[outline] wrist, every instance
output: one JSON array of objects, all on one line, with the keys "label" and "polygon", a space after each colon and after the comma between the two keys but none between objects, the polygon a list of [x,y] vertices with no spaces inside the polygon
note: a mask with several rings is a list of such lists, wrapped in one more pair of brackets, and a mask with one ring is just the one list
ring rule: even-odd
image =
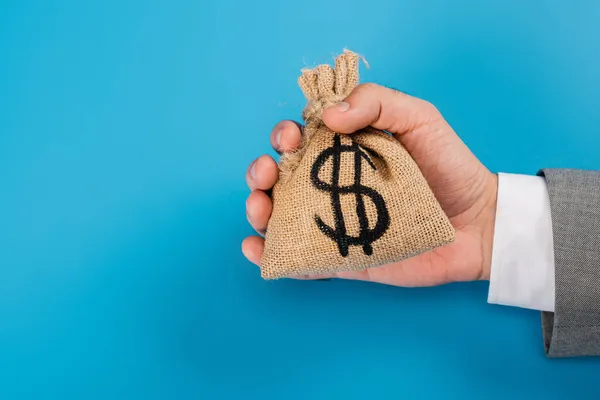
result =
[{"label": "wrist", "polygon": [[497,205],[498,185],[498,175],[490,173],[491,176],[489,180],[488,188],[486,188],[485,193],[484,206],[482,212],[482,240],[481,244],[482,258],[481,272],[478,280],[489,280],[490,276],[492,260],[494,236]]}]

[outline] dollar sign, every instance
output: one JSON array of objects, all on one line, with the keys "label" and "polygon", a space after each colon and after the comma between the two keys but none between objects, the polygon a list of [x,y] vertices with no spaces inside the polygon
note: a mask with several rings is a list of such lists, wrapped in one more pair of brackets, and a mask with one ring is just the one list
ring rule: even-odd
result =
[{"label": "dollar sign", "polygon": [[[372,243],[381,237],[389,227],[390,220],[389,215],[384,199],[377,191],[361,184],[363,158],[374,171],[376,168],[368,154],[363,148],[353,141],[351,145],[342,145],[340,136],[336,133],[333,146],[322,151],[316,159],[311,170],[311,182],[319,190],[330,193],[335,225],[335,229],[325,224],[319,216],[315,216],[315,221],[321,232],[336,242],[341,255],[346,258],[350,246],[362,246],[364,253],[370,256],[373,252]],[[359,236],[349,236],[346,231],[346,225],[340,201],[340,196],[354,193],[356,200],[356,210],[359,222],[360,230]],[[341,157],[344,152],[354,153],[354,182],[351,186],[339,186]],[[374,228],[370,229],[365,207],[365,201],[363,196],[369,197],[375,206],[377,213],[377,221]],[[332,164],[331,183],[324,182],[319,177],[319,172],[329,158],[332,158]]]}]

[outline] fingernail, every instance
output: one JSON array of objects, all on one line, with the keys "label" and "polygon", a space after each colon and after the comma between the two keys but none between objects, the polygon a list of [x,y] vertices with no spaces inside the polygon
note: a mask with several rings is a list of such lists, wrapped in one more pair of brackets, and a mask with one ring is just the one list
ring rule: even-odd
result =
[{"label": "fingernail", "polygon": [[336,105],[335,106],[338,111],[343,112],[347,111],[350,107],[349,103],[345,102],[341,102]]},{"label": "fingernail", "polygon": [[256,178],[256,161],[254,161],[250,169],[250,176],[252,180],[255,180]]},{"label": "fingernail", "polygon": [[283,130],[284,129],[279,129],[276,134],[275,137],[275,143],[278,149],[281,148],[281,138]]}]

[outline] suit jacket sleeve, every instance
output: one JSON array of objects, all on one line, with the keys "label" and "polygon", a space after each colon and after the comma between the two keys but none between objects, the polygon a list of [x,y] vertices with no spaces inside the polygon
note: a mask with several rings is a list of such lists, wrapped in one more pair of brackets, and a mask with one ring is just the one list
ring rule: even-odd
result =
[{"label": "suit jacket sleeve", "polygon": [[551,212],[554,245],[555,267],[555,313],[542,312],[542,320],[544,344],[548,355],[554,357],[600,355],[600,172],[558,169],[546,169],[539,172],[547,181]]}]

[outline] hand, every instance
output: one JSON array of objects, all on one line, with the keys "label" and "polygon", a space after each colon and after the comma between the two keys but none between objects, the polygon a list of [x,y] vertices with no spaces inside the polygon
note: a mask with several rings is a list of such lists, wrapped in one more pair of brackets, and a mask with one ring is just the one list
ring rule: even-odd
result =
[{"label": "hand", "polygon": [[[427,286],[459,281],[489,280],[497,193],[497,177],[484,167],[460,139],[432,104],[391,89],[372,84],[357,86],[344,102],[324,110],[322,119],[329,128],[340,133],[351,133],[368,126],[390,132],[404,145],[418,165],[457,232],[456,242],[396,263],[353,272],[341,272],[331,275],[313,275],[297,277],[303,279],[341,278],[362,280],[400,286]],[[272,210],[272,203],[266,192],[275,185],[278,175],[277,163],[270,157],[265,155],[253,161],[247,172],[247,182],[252,191],[246,203],[247,216],[251,225],[260,233],[264,233]],[[278,152],[293,151],[301,141],[301,130],[295,122],[283,121],[278,124],[271,134],[271,143]],[[253,263],[259,264],[264,248],[264,238],[257,236],[252,236],[245,239],[242,245],[243,254]]]}]

